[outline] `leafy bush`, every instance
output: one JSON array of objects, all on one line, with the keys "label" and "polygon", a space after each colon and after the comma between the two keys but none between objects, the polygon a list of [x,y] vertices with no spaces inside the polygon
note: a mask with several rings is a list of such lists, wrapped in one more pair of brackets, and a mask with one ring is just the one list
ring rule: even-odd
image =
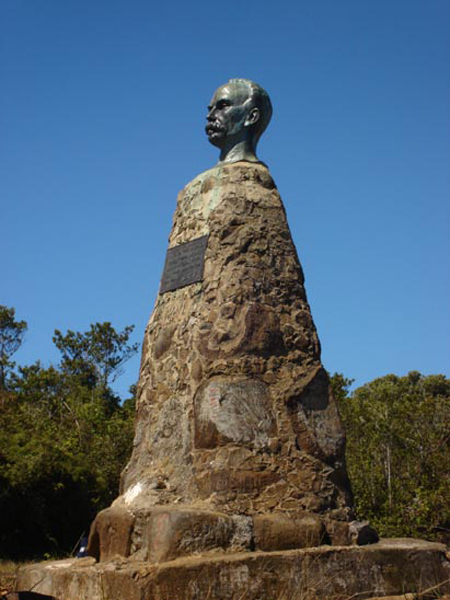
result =
[{"label": "leafy bush", "polygon": [[406,376],[387,375],[364,385],[349,395],[348,388],[351,381],[338,374],[332,377],[347,435],[347,462],[358,514],[363,518],[368,518],[382,536],[412,536],[449,541],[450,527],[450,395],[450,381],[443,375],[424,376],[413,370]]},{"label": "leafy bush", "polygon": [[[73,334],[84,350],[74,359],[62,351],[63,359],[58,367],[43,368],[39,363],[7,372],[0,395],[0,556],[17,559],[46,555],[58,555],[70,552],[83,532],[88,532],[90,523],[98,511],[108,505],[117,494],[120,472],[126,462],[132,444],[134,409],[133,397],[121,406],[120,400],[109,387],[107,378],[137,347],[127,345],[130,328],[118,335],[110,324],[95,324],[87,334]],[[86,348],[91,332],[96,334],[96,356],[92,356]],[[99,343],[98,331],[108,334]],[[64,337],[60,334],[58,340],[64,350]],[[108,345],[105,340],[108,336],[116,342]],[[104,342],[103,353],[99,347]]]}]

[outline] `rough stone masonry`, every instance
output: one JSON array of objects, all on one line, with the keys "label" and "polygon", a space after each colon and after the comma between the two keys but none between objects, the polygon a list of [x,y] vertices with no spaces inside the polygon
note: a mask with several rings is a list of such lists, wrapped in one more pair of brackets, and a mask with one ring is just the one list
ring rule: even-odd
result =
[{"label": "rough stone masonry", "polygon": [[[179,195],[168,247],[182,249],[187,242],[206,239],[202,280],[159,294],[144,339],[138,394],[136,432],[132,457],[122,476],[121,495],[111,507],[98,516],[91,536],[90,551],[103,560],[118,552],[157,562],[196,551],[250,549],[276,550],[318,545],[322,543],[347,544],[358,539],[362,529],[349,524],[354,518],[344,455],[344,432],[326,373],[320,361],[320,345],[305,293],[303,275],[288,226],[282,201],[266,166],[258,163],[240,161],[217,166],[195,178]],[[114,542],[111,527],[121,533]]]}]

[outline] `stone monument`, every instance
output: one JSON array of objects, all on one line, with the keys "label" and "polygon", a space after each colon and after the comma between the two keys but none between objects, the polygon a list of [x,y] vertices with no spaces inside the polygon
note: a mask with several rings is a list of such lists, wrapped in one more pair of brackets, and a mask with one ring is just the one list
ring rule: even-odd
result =
[{"label": "stone monument", "polygon": [[92,524],[88,548],[91,558],[56,563],[24,570],[18,584],[61,600],[200,598],[225,599],[295,598],[313,585],[318,599],[356,594],[361,598],[385,596],[418,584],[437,585],[449,577],[450,570],[441,545],[409,540],[380,542],[370,525],[356,521],[345,463],[345,436],[329,380],[320,358],[320,345],[305,292],[303,272],[290,233],[283,204],[268,169],[256,156],[256,146],[272,115],[270,97],[259,85],[244,79],[234,79],[217,89],[208,108],[206,131],[210,142],[221,150],[218,165],[194,178],[179,194],[158,297],[144,337],[138,392],[135,436],[132,455],[122,474],[120,495]]}]

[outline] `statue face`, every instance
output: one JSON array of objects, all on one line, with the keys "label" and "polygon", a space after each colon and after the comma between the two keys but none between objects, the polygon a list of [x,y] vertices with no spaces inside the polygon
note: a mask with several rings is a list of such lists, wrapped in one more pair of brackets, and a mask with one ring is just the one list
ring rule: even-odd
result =
[{"label": "statue face", "polygon": [[248,90],[243,86],[225,84],[217,89],[212,98],[207,117],[207,124],[205,128],[209,141],[217,147],[222,148],[227,141],[234,140],[237,142],[244,138],[248,135],[247,128],[249,117],[253,107],[249,95]]}]

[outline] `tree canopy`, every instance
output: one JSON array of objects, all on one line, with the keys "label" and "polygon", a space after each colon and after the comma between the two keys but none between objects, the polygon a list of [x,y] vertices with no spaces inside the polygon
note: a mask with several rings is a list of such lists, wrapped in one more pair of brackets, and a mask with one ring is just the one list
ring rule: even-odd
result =
[{"label": "tree canopy", "polygon": [[117,332],[112,326],[110,322],[92,324],[89,331],[84,333],[69,331],[64,335],[59,330],[55,330],[53,340],[62,356],[61,369],[73,374],[91,374],[91,385],[101,385],[104,389],[111,383],[113,383],[122,372],[122,366],[129,358],[137,352],[138,344],[128,345],[129,337],[135,326],[126,326],[122,332]]},{"label": "tree canopy", "polygon": [[346,386],[334,376],[334,383],[338,390],[340,408],[347,432],[347,461],[358,513],[361,517],[370,519],[382,536],[413,536],[450,541],[450,411],[450,381],[443,375],[433,375],[425,376],[416,371],[411,371],[408,375],[401,377],[391,374],[377,379],[360,387],[350,394]]},{"label": "tree canopy", "polygon": [[22,343],[27,327],[26,321],[16,321],[15,316],[15,309],[0,305],[0,390],[6,389],[8,375],[16,364],[11,360],[11,356],[18,350]]},{"label": "tree canopy", "polygon": [[131,448],[134,410],[133,390],[130,398],[122,403],[109,386],[123,364],[138,348],[128,343],[131,326],[118,333],[110,323],[96,323],[85,333],[69,332],[65,335],[55,331],[55,342],[63,355],[60,365],[45,368],[38,362],[12,371],[10,360],[6,392],[0,410],[0,554],[9,558],[28,558],[36,556],[64,554],[71,551],[80,535],[88,532],[90,523],[97,512],[109,504],[117,494],[120,473],[126,462]]}]

